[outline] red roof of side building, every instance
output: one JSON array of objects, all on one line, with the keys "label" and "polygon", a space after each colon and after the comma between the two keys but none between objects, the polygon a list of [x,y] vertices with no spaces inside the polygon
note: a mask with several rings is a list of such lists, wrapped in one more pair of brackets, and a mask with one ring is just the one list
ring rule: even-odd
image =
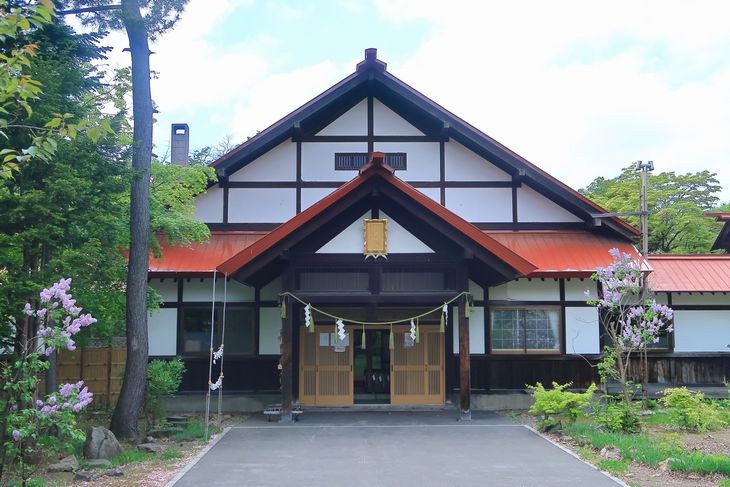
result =
[{"label": "red roof of side building", "polygon": [[150,256],[149,263],[149,272],[158,274],[165,273],[205,274],[212,273],[219,265],[260,239],[270,232],[264,231],[232,231],[230,232],[211,232],[210,241],[202,243],[194,243],[189,246],[177,245],[173,246],[164,240],[161,243],[162,256],[158,257]]},{"label": "red roof of side building", "polygon": [[712,217],[716,218],[717,221],[730,221],[730,213],[705,213],[704,215],[708,217]]},{"label": "red roof of side building", "polygon": [[653,270],[649,277],[650,287],[656,292],[730,292],[730,255],[724,254],[716,254],[675,255],[653,255],[649,257],[649,262]]},{"label": "red roof of side building", "polygon": [[501,232],[489,231],[490,236],[523,257],[538,268],[526,277],[587,277],[593,274],[597,267],[604,267],[609,265],[613,260],[608,251],[612,248],[616,248],[623,253],[627,253],[639,260],[639,255],[633,245],[627,241],[596,234],[583,230],[561,230],[559,231],[507,231]]}]

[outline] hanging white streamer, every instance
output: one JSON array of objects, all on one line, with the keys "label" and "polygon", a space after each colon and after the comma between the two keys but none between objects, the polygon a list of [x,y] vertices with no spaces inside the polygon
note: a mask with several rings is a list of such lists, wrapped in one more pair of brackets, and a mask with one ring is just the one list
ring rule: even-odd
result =
[{"label": "hanging white streamer", "polygon": [[411,319],[410,322],[410,336],[412,340],[415,340],[416,336],[416,326],[413,319]]},{"label": "hanging white streamer", "polygon": [[311,305],[309,304],[308,303],[304,309],[305,321],[305,327],[308,328],[311,326]]},{"label": "hanging white streamer", "polygon": [[337,323],[338,335],[340,339],[340,340],[344,340],[346,337],[345,327],[344,323],[342,319],[338,319],[336,323]]},{"label": "hanging white streamer", "polygon": [[446,304],[444,304],[442,310],[444,314],[445,319],[447,322],[448,318],[448,305]]},{"label": "hanging white streamer", "polygon": [[221,344],[218,350],[213,353],[213,364],[216,364],[216,361],[222,358],[223,356],[223,344]]},{"label": "hanging white streamer", "polygon": [[221,376],[220,375],[218,379],[215,383],[211,383],[210,385],[210,389],[213,391],[216,390],[222,386],[223,377]]}]

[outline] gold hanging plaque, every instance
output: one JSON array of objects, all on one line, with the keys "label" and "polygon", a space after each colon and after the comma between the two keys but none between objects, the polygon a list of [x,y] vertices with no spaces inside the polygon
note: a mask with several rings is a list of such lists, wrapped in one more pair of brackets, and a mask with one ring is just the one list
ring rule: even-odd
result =
[{"label": "gold hanging plaque", "polygon": [[365,257],[372,257],[376,258],[381,257],[387,257],[387,219],[364,219],[364,253]]}]

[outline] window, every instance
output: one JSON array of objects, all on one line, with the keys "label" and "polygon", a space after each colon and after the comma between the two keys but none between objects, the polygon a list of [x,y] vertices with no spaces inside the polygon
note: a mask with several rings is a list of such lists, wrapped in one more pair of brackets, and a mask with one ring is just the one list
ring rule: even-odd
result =
[{"label": "window", "polygon": [[381,286],[381,290],[386,292],[409,291],[438,291],[447,289],[446,276],[445,272],[414,271],[409,269],[384,269],[382,275]]},{"label": "window", "polygon": [[309,270],[300,272],[298,276],[298,289],[309,291],[367,291],[369,288],[369,275],[367,271],[349,270],[327,271],[329,270]]},{"label": "window", "polygon": [[558,309],[517,308],[492,309],[491,316],[491,347],[493,353],[560,353],[560,322]]},{"label": "window", "polygon": [[[183,314],[182,325],[182,354],[186,355],[209,354],[211,325],[211,309],[206,307],[186,307],[181,310]],[[226,311],[226,327],[224,340],[225,352],[229,354],[254,354],[254,308],[227,307]],[[223,311],[221,306],[217,306],[216,311],[215,333],[213,343],[215,350],[221,344]]]},{"label": "window", "polygon": [[[335,153],[335,170],[357,170],[367,164],[369,156],[369,153]],[[400,152],[398,153],[385,153],[385,163],[397,170],[406,170],[407,166],[407,154]]]}]

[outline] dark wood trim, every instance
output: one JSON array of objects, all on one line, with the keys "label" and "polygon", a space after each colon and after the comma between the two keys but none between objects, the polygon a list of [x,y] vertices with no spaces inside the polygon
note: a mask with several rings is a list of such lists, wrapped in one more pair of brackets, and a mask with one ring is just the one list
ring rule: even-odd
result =
[{"label": "dark wood trim", "polygon": [[[459,343],[459,363],[460,409],[460,419],[465,420],[471,420],[470,400],[471,396],[471,371],[470,366],[471,362],[470,351],[470,326],[469,319],[466,315],[466,300],[462,297],[458,303]],[[462,289],[468,290],[468,271],[465,264],[461,264],[459,271],[459,276],[458,280]]]},{"label": "dark wood trim", "polygon": [[379,135],[347,136],[313,136],[309,136],[293,137],[292,140],[296,142],[311,143],[334,142],[366,142],[370,144],[374,142],[441,142],[445,138],[441,136],[416,135],[412,136]]},{"label": "dark wood trim", "polygon": [[560,300],[549,301],[545,300],[538,301],[518,300],[490,300],[487,305],[494,306],[549,306],[556,307],[560,306],[569,307],[594,307],[588,304],[584,301]]},{"label": "dark wood trim", "polygon": [[183,352],[183,342],[182,338],[183,320],[182,310],[180,309],[179,304],[183,302],[183,292],[184,294],[183,283],[184,279],[178,279],[177,296],[177,300],[176,305],[177,311],[176,330],[177,328],[176,339],[176,355],[180,356]]},{"label": "dark wood trim", "polygon": [[519,222],[518,217],[518,209],[517,192],[517,188],[516,186],[512,186],[511,196],[512,208],[512,219],[513,223],[517,224]]},{"label": "dark wood trim", "polygon": [[302,179],[302,151],[301,142],[296,142],[296,212],[298,215],[301,211],[301,201]]},{"label": "dark wood trim", "polygon": [[485,285],[482,285],[483,288],[484,298],[481,305],[483,308],[484,320],[484,353],[487,354],[491,348],[491,328],[490,317],[489,296],[489,287]]},{"label": "dark wood trim", "polygon": [[440,193],[440,203],[442,206],[446,206],[445,185],[446,180],[445,171],[445,142],[441,141],[439,146],[440,162],[439,160],[440,172],[440,179],[439,183]]},{"label": "dark wood trim", "polygon": [[[290,189],[313,188],[338,188],[348,181],[300,181],[230,181],[225,188],[243,189],[256,188],[270,189],[292,188]],[[513,188],[515,183],[508,181],[406,181],[409,185],[418,188]]]},{"label": "dark wood trim", "polygon": [[559,283],[559,297],[561,305],[560,308],[560,331],[561,335],[560,340],[560,347],[561,353],[566,354],[566,307],[565,303],[566,303],[565,295],[566,297],[565,280],[560,278]]},{"label": "dark wood trim", "polygon": [[367,97],[367,129],[368,133],[367,136],[368,150],[367,148],[369,154],[372,154],[374,150],[374,102],[372,92]]},{"label": "dark wood trim", "polygon": [[[292,338],[293,330],[294,307],[291,300],[287,300],[287,304],[289,308],[285,318],[282,319],[281,338],[281,354],[280,363],[281,373],[280,377],[281,383],[282,409],[280,417],[280,422],[290,422],[292,418],[293,386],[293,342]],[[293,271],[288,267],[283,276],[282,283],[283,290],[290,291],[293,289]]]},{"label": "dark wood trim", "polygon": [[675,311],[709,311],[716,310],[723,311],[730,310],[730,305],[724,305],[699,304],[695,305],[672,305],[671,308]]},{"label": "dark wood trim", "polygon": [[227,224],[229,220],[229,187],[227,183],[223,188],[223,214],[222,216],[223,224]]},{"label": "dark wood trim", "polygon": [[253,348],[256,356],[260,355],[260,320],[261,308],[260,289],[259,285],[254,288],[254,304],[255,308],[254,325],[254,346]]}]

